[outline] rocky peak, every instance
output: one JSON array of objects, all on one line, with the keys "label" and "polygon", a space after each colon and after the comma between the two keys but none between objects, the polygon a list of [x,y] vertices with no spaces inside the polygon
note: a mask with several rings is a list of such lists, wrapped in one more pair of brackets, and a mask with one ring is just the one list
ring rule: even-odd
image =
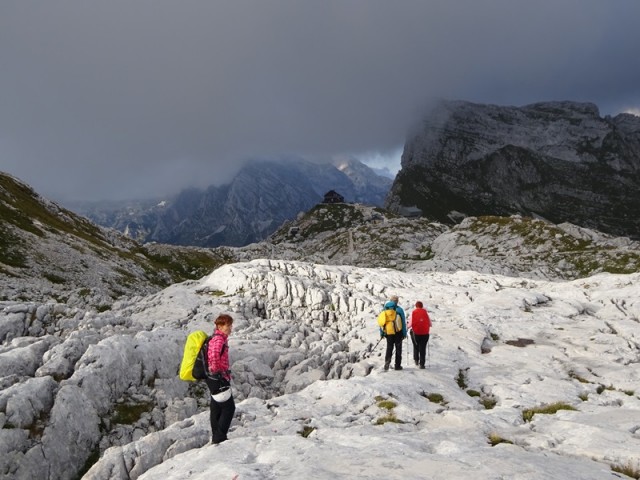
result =
[{"label": "rocky peak", "polygon": [[101,225],[114,228],[142,242],[156,242],[180,245],[192,245],[205,247],[228,246],[241,246],[262,240],[272,233],[284,222],[294,218],[322,200],[324,193],[330,190],[337,190],[346,200],[381,206],[391,186],[391,180],[375,174],[370,168],[354,159],[349,159],[340,163],[340,167],[327,162],[317,163],[297,158],[290,159],[256,160],[248,162],[227,185],[212,186],[204,190],[192,189],[186,190],[159,206],[157,201],[140,203],[133,211],[123,205],[110,207],[106,215],[99,206],[77,206],[79,211]]},{"label": "rocky peak", "polygon": [[637,237],[640,233],[640,118],[628,114],[602,118],[596,106],[590,103],[564,102],[541,102],[522,107],[486,105],[457,101],[441,102],[421,123],[406,142],[402,158],[402,168],[395,181],[385,206],[397,211],[402,206],[418,206],[427,217],[450,222],[455,211],[465,215],[498,215],[521,214],[546,218],[556,223],[569,222],[615,234]]}]

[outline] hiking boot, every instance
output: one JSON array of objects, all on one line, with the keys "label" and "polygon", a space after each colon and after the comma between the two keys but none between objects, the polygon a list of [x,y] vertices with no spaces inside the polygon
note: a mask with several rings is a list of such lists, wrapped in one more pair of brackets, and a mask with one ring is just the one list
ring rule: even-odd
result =
[{"label": "hiking boot", "polygon": [[414,360],[415,364],[415,366],[419,366],[419,361],[418,360]]},{"label": "hiking boot", "polygon": [[425,365],[420,365],[419,369],[420,368],[421,369],[425,369]]},{"label": "hiking boot", "polygon": [[390,365],[387,361],[384,365],[384,369],[385,371],[389,370],[389,367]]},{"label": "hiking boot", "polygon": [[395,368],[393,369],[397,370],[401,370],[404,368],[401,366],[395,366]]}]

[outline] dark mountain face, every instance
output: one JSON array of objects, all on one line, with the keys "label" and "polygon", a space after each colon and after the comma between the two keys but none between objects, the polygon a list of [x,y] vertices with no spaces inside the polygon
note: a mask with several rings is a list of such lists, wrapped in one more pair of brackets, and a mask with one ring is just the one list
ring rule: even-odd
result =
[{"label": "dark mountain face", "polygon": [[349,202],[357,201],[363,203],[381,206],[391,186],[391,180],[377,175],[368,167],[357,161],[344,161],[338,166],[326,163],[315,163],[297,159],[273,161],[253,161],[244,166],[230,184],[218,187],[210,187],[203,191],[194,189],[185,190],[168,202],[156,202],[151,208],[148,203],[134,213],[131,208],[112,209],[107,215],[95,207],[90,210],[82,207],[79,211],[101,225],[115,228],[140,241],[209,247],[222,246],[241,246],[262,240],[272,233],[286,221],[293,219],[301,212],[307,211],[322,200],[325,193],[330,190],[336,190]]},{"label": "dark mountain face", "polygon": [[520,214],[543,217],[555,223],[568,222],[618,235],[640,238],[640,118],[626,114],[601,119],[595,105],[566,102],[541,103],[519,108],[469,104],[464,102],[444,102],[424,121],[420,129],[406,144],[402,159],[402,168],[396,178],[387,202],[389,209],[397,210],[402,206],[417,206],[428,217],[447,222],[458,216],[501,215]]}]

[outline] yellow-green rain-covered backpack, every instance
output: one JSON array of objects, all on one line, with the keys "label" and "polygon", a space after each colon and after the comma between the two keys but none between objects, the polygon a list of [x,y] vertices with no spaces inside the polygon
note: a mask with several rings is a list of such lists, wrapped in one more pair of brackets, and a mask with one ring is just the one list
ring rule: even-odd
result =
[{"label": "yellow-green rain-covered backpack", "polygon": [[207,363],[206,354],[206,347],[207,341],[210,337],[203,331],[198,330],[189,334],[186,341],[182,361],[180,367],[179,376],[181,380],[188,381],[194,381],[206,378]]}]

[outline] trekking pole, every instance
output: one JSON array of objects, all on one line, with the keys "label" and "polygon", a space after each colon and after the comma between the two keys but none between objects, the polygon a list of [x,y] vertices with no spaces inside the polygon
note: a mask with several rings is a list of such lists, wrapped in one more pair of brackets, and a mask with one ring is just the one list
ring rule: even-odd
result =
[{"label": "trekking pole", "polygon": [[407,358],[407,367],[409,364],[409,348],[408,334],[406,338],[407,342],[406,348]]},{"label": "trekking pole", "polygon": [[[383,337],[380,337],[380,339],[378,341],[368,354],[368,358],[369,357],[371,356],[373,352],[381,341]],[[367,357],[366,353],[365,356],[362,358],[367,358]]]}]

